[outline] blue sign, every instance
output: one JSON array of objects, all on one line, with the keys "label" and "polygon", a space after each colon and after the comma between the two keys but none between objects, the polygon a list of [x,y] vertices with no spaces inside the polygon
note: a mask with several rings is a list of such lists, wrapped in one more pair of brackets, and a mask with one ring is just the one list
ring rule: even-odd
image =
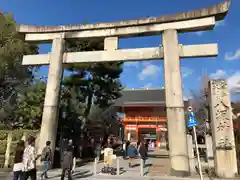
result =
[{"label": "blue sign", "polygon": [[195,115],[192,111],[189,115],[188,126],[189,127],[197,126],[198,124],[197,120],[196,119]]},{"label": "blue sign", "polygon": [[117,117],[121,119],[126,117],[125,113],[117,112],[116,115],[117,113]]}]

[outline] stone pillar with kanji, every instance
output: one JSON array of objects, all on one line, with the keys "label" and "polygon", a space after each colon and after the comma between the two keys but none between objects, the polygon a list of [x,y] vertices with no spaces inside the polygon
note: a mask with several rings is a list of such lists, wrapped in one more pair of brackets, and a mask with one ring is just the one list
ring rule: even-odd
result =
[{"label": "stone pillar with kanji", "polygon": [[216,175],[221,178],[232,178],[236,177],[237,173],[237,161],[236,156],[235,141],[233,129],[232,112],[230,97],[226,80],[211,80],[209,83],[209,91],[210,97],[209,101],[210,105],[211,121],[213,140],[214,163],[215,171]]}]

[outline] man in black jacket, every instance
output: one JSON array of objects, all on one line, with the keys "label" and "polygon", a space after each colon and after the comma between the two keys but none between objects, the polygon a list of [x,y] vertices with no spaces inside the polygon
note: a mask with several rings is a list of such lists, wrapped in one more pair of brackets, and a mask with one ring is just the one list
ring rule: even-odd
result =
[{"label": "man in black jacket", "polygon": [[64,180],[65,174],[67,170],[68,176],[68,180],[72,180],[72,174],[75,170],[76,164],[76,148],[73,146],[73,142],[71,138],[68,142],[67,147],[64,149],[63,156],[62,169],[61,180]]}]

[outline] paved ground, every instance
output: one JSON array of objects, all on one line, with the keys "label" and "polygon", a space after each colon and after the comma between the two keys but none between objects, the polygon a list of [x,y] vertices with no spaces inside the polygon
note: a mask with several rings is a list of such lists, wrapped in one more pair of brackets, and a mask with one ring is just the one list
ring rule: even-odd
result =
[{"label": "paved ground", "polygon": [[[140,159],[135,159],[132,164],[133,164],[133,167],[131,168],[128,167],[128,160],[125,160],[121,159],[120,162],[120,176],[123,177],[140,177]],[[76,171],[73,176],[74,179],[89,179],[93,178],[94,168],[94,163],[89,163],[85,165],[76,169]],[[100,179],[103,178],[105,179],[112,175],[107,174],[103,174],[101,171],[104,166],[105,165],[101,162],[102,163],[98,163],[97,168],[97,177],[98,175]],[[53,170],[49,172],[49,175],[50,179],[60,179],[61,170]],[[150,168],[153,168],[152,163],[154,159],[155,158],[150,157],[147,161],[147,162],[146,168],[144,168],[144,172],[145,176],[149,173]],[[11,179],[12,175],[11,173],[0,173],[0,180],[4,178],[5,180]],[[112,167],[117,167],[117,164],[115,160],[112,165]]]},{"label": "paved ground", "polygon": [[[100,179],[104,180],[109,179],[115,180],[122,179],[127,180],[125,179],[138,180],[180,180],[183,178],[169,177],[168,178],[167,174],[169,163],[167,157],[166,159],[167,154],[163,152],[149,152],[150,156],[146,164],[147,164],[145,169],[144,167],[144,177],[140,177],[140,160],[138,159],[134,160],[133,164],[134,166],[133,168],[129,168],[128,165],[128,161],[126,160],[120,160],[120,176],[117,176],[106,174],[101,173],[101,169],[104,167],[103,163],[99,163],[97,166],[97,175],[93,176],[94,170],[94,163],[89,163],[81,167],[76,168],[76,172],[73,175],[73,179],[78,180],[82,179],[85,180],[91,180],[89,179],[95,180]],[[48,173],[49,175],[49,179],[55,180],[59,180],[60,178],[61,170],[59,169],[57,170],[53,170]],[[0,180],[11,180],[12,178],[12,174],[10,173],[0,173]],[[184,178],[184,180],[199,180],[199,179],[198,175],[194,178]],[[116,162],[113,162],[113,167],[116,167]],[[204,180],[209,180],[209,178],[205,176]],[[39,176],[40,171],[37,175]]]}]

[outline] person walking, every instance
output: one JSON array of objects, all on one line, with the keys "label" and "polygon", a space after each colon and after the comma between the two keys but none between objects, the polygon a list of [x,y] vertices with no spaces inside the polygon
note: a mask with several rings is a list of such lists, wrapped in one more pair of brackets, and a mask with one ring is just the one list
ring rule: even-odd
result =
[{"label": "person walking", "polygon": [[109,136],[107,140],[107,141],[104,146],[103,148],[113,148],[112,140]]},{"label": "person walking", "polygon": [[62,168],[61,180],[64,180],[65,174],[67,170],[67,172],[68,180],[72,180],[72,174],[75,170],[76,164],[76,151],[73,145],[73,143],[71,139],[68,142],[67,146],[64,151],[63,153],[63,157]]},{"label": "person walking", "polygon": [[28,139],[28,146],[24,149],[23,158],[23,180],[27,180],[30,176],[31,180],[35,180],[37,179],[36,162],[36,160],[42,155],[37,155],[35,147],[35,138],[32,136],[31,135]]},{"label": "person walking", "polygon": [[52,142],[48,141],[47,140],[46,145],[43,149],[41,156],[41,161],[42,161],[44,166],[44,170],[41,175],[41,177],[40,175],[41,179],[45,178],[46,179],[48,178],[47,173],[47,172],[50,168],[50,166],[52,163],[52,152],[50,147],[51,143]]},{"label": "person walking", "polygon": [[145,168],[145,165],[147,157],[147,150],[146,143],[143,141],[141,141],[139,146],[138,149],[138,153],[140,154],[141,158],[143,161],[143,165]]},{"label": "person walking", "polygon": [[22,140],[20,140],[17,144],[14,160],[13,171],[13,180],[18,180],[22,178],[22,173],[23,165],[22,160],[23,162],[23,155],[25,147],[25,142]]},{"label": "person walking", "polygon": [[100,140],[96,142],[95,152],[95,156],[96,156],[98,162],[101,158],[101,149],[102,151],[101,146],[102,141],[100,137]]},{"label": "person walking", "polygon": [[91,138],[89,148],[91,155],[91,159],[93,162],[95,158],[95,154],[96,150],[95,152],[96,148],[95,150],[96,146],[96,144],[95,139]]},{"label": "person walking", "polygon": [[137,149],[135,145],[131,143],[128,148],[127,151],[127,155],[129,158],[129,168],[133,167],[132,166],[132,162],[135,157],[136,159],[136,157],[138,154]]}]

